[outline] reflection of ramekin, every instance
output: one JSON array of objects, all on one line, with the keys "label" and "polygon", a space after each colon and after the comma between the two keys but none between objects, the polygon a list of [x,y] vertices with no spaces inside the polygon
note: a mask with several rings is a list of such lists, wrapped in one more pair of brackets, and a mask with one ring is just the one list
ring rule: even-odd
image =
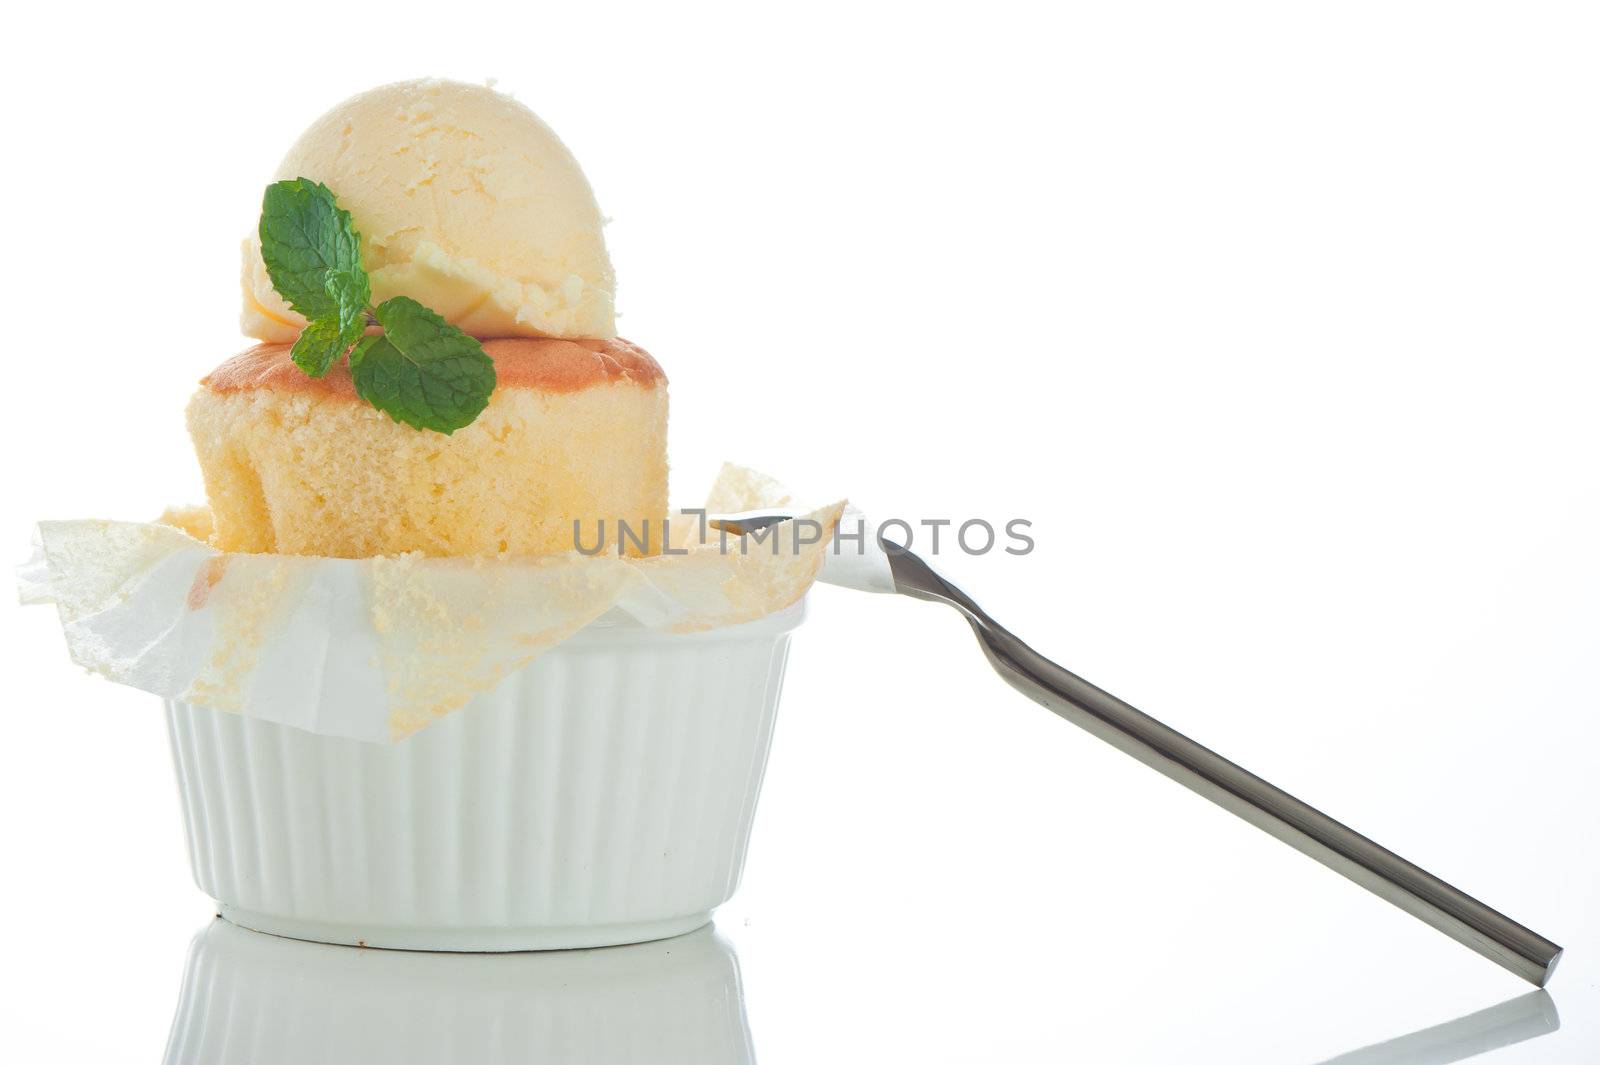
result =
[{"label": "reflection of ramekin", "polygon": [[165,1059],[167,1065],[228,1065],[235,1062],[381,1062],[385,1065],[455,1062],[490,1065],[506,1062],[675,1063],[746,1065],[754,1060],[742,1000],[737,962],[729,946],[709,929],[665,943],[568,952],[484,957],[385,951],[355,951],[264,936],[217,921],[196,936],[190,954]]},{"label": "reflection of ramekin", "polygon": [[657,939],[699,928],[738,885],[771,736],[789,636],[803,616],[803,603],[750,623],[680,636],[625,624],[591,626],[456,713],[391,746],[367,744],[179,703],[169,703],[169,723],[195,878],[227,918],[247,927],[302,939],[398,948],[485,951],[586,947]]}]

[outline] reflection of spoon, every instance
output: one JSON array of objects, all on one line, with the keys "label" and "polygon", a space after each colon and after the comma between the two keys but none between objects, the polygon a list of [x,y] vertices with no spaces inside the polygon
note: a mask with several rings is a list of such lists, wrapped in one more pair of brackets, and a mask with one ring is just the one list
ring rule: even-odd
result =
[{"label": "reflection of spoon", "polygon": [[520,954],[473,955],[405,952],[312,944],[256,933],[217,919],[193,941],[165,1059],[167,1065],[233,1065],[244,1062],[272,1062],[407,1065],[448,1061],[483,1065],[531,1061],[690,1063],[697,1065],[750,1065],[754,1060],[736,957],[728,944],[708,928],[681,937],[632,946]]},{"label": "reflection of spoon", "polygon": [[1381,1043],[1353,1051],[1325,1061],[1320,1065],[1448,1065],[1489,1051],[1553,1033],[1560,1028],[1560,1019],[1554,1001],[1546,991],[1538,990],[1453,1020]]}]

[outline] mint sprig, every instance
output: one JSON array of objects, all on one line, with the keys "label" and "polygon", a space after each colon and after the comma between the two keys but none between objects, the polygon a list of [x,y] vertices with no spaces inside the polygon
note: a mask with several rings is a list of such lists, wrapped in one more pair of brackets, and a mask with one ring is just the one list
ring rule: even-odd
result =
[{"label": "mint sprig", "polygon": [[444,431],[470,424],[483,410],[495,385],[495,369],[479,343],[427,308],[408,297],[396,296],[379,305],[374,313],[385,334],[363,339],[351,356],[351,368],[358,395],[397,420],[415,427]]},{"label": "mint sprig", "polygon": [[338,207],[333,193],[324,185],[300,178],[275,183],[266,189],[259,229],[263,258],[273,286],[293,309],[310,320],[326,317],[338,310],[337,298],[329,294],[328,279],[330,272],[361,271],[358,236],[349,213]]},{"label": "mint sprig", "polygon": [[[370,280],[361,262],[359,238],[349,213],[338,206],[334,194],[324,185],[301,177],[267,186],[259,228],[263,259],[275,290],[309,322],[291,348],[291,359],[307,375],[320,378],[347,353],[358,396],[400,423],[448,434],[471,423],[485,409],[496,382],[494,366],[479,342],[414,300],[401,295],[372,308]],[[365,335],[368,326],[382,326],[382,335]]]}]

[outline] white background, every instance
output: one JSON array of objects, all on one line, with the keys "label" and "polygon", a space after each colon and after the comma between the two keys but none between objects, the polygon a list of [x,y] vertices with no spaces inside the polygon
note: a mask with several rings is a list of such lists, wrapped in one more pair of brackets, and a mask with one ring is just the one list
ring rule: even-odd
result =
[{"label": "white background", "polygon": [[[1039,549],[1026,558],[941,556],[941,565],[1008,625],[1075,669],[1568,946],[1551,992],[1561,1030],[1491,1055],[1493,1061],[1584,1062],[1600,1054],[1600,483],[1600,128],[1600,27],[1590,4],[1453,3],[962,5],[958,7],[587,5],[209,5],[177,13],[149,5],[27,5],[7,15],[4,49],[5,498],[0,540],[19,562],[37,518],[144,518],[202,493],[180,412],[199,375],[238,349],[237,251],[279,154],[320,110],[372,84],[425,74],[498,80],[554,125],[584,164],[611,224],[623,333],[655,352],[672,379],[674,496],[694,503],[724,457],[772,472],[816,497],[848,495],[879,517],[1032,519]],[[760,1061],[1318,1061],[1515,998],[1518,980],[1040,710],[994,679],[959,619],[930,605],[823,589],[799,635],[744,888],[717,920],[743,965],[750,1027]],[[8,687],[0,762],[8,1061],[155,1061],[172,1020],[187,942],[212,912],[189,879],[159,707],[71,668],[48,611],[1,611]]]}]

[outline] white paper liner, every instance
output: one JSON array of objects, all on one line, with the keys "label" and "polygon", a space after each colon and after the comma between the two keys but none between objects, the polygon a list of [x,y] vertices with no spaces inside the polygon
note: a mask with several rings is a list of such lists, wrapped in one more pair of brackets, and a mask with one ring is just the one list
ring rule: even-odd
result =
[{"label": "white paper liner", "polygon": [[[599,618],[677,633],[736,624],[785,608],[800,599],[817,577],[845,504],[813,508],[757,537],[723,535],[686,511],[670,521],[672,553],[634,559],[574,553],[536,558],[431,558],[414,555],[357,559],[219,552],[170,524],[83,520],[40,523],[37,556],[19,571],[19,594],[25,603],[55,602],[72,659],[106,678],[172,699],[300,727],[315,733],[381,743],[400,739],[451,712]],[[783,486],[753,471],[730,465],[722,470],[705,507],[712,514],[797,505]],[[871,550],[839,556],[839,583],[886,591],[887,567],[870,532]]]}]

